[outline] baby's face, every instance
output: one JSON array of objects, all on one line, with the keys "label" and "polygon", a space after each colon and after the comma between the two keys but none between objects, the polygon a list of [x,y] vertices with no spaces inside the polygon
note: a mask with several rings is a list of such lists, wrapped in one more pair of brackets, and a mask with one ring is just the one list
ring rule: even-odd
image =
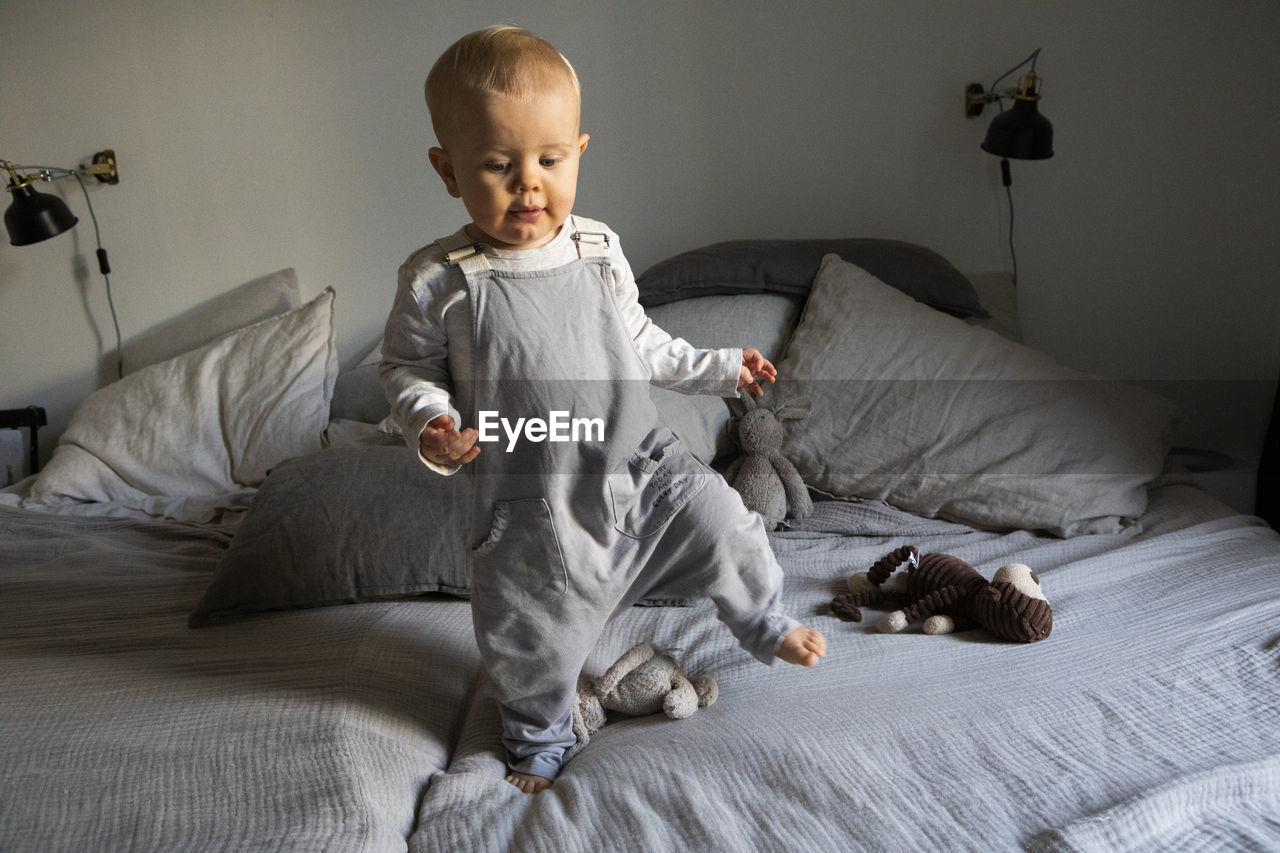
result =
[{"label": "baby's face", "polygon": [[431,159],[451,195],[461,198],[484,242],[501,249],[533,249],[553,239],[570,214],[575,199],[579,160],[589,136],[579,133],[579,98],[568,83],[524,103],[502,95],[480,95],[458,110],[445,147],[432,149]]}]

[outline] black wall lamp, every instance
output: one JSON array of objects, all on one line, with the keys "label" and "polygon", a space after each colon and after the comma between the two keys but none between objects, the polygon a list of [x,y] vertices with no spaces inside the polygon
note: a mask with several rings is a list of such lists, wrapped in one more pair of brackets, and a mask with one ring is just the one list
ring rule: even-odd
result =
[{"label": "black wall lamp", "polygon": [[24,246],[48,240],[73,228],[79,221],[60,197],[36,191],[32,185],[37,181],[51,182],[73,176],[80,185],[94,227],[98,265],[106,283],[106,291],[117,339],[117,373],[123,375],[121,338],[110,287],[110,267],[106,251],[102,246],[96,217],[83,177],[92,176],[102,183],[114,185],[120,181],[114,150],[106,149],[95,154],[91,162],[72,168],[36,166],[20,166],[0,157],[0,169],[7,174],[7,191],[14,196],[4,215],[4,222],[12,246]]},{"label": "black wall lamp", "polygon": [[[1000,102],[1001,113],[991,121],[981,148],[991,154],[1005,158],[1033,160],[1046,159],[1053,156],[1053,130],[1051,122],[1038,112],[1041,82],[1035,71],[1035,64],[1041,49],[1037,49],[1026,60],[997,79],[990,90],[984,90],[980,83],[970,83],[965,87],[965,117],[978,117],[986,104],[1011,99],[1013,107],[1006,112]],[[1001,81],[1028,64],[1032,65],[1019,87],[1002,90],[996,88]]]},{"label": "black wall lamp", "polygon": [[[1053,126],[1039,111],[1038,106],[1041,96],[1041,80],[1034,71],[1040,48],[1025,60],[999,77],[988,90],[979,83],[969,83],[965,90],[965,116],[971,118],[981,115],[986,104],[996,102],[1002,111],[991,122],[980,148],[1001,158],[1002,183],[1006,190],[1010,206],[1009,247],[1013,262],[1013,283],[1017,285],[1017,266],[1013,240],[1013,202],[1010,188],[1012,181],[1009,159],[1042,160],[1053,156]],[[997,89],[1002,81],[1027,65],[1031,66],[1018,88]],[[1004,99],[1012,100],[1012,107],[1006,111],[1003,104]]]},{"label": "black wall lamp", "polygon": [[[33,166],[18,166],[6,160],[0,160],[0,164],[8,173],[7,191],[13,195],[13,199],[4,216],[5,225],[12,245],[19,246],[29,245],[49,239],[74,227],[79,222],[61,198],[36,191],[31,185],[37,180],[49,182],[68,177],[94,176],[100,182],[114,185],[120,181],[114,151],[108,149],[95,153],[92,163],[79,165],[76,169]],[[19,170],[31,172],[25,175],[19,174]]]}]

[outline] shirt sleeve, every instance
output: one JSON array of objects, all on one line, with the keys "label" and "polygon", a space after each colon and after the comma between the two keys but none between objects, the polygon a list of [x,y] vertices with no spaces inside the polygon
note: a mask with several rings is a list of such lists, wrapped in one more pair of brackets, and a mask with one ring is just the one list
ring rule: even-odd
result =
[{"label": "shirt sleeve", "polygon": [[650,370],[653,384],[686,394],[707,394],[728,397],[736,396],[742,358],[742,348],[701,349],[695,347],[682,338],[674,337],[655,324],[644,311],[638,300],[638,290],[634,275],[622,251],[616,234],[610,233],[609,259],[614,281],[614,299],[626,330]]},{"label": "shirt sleeve", "polygon": [[428,467],[442,474],[453,474],[459,466],[441,466],[424,459],[419,452],[419,437],[429,422],[442,414],[449,414],[457,424],[461,422],[451,395],[451,381],[448,369],[448,343],[440,308],[422,297],[418,286],[421,281],[421,271],[411,262],[406,262],[400,271],[396,297],[384,331],[379,372],[381,387],[391,406],[391,418],[400,427],[406,443]]}]

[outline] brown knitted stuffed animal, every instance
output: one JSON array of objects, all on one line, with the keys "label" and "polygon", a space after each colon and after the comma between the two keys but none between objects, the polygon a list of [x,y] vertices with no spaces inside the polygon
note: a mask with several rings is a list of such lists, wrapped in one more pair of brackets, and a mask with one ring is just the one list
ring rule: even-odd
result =
[{"label": "brown knitted stuffed animal", "polygon": [[880,587],[904,561],[908,564],[907,574],[899,579],[900,586],[905,579],[905,596],[909,605],[882,616],[876,623],[877,630],[884,633],[899,632],[911,623],[924,619],[924,633],[939,634],[981,626],[1000,639],[1023,643],[1036,642],[1048,636],[1052,628],[1052,610],[1041,591],[1038,577],[1024,564],[1010,564],[999,569],[990,583],[964,561],[946,554],[928,554],[922,558],[915,546],[906,546],[889,553],[866,572],[853,575],[848,582],[851,592],[837,596],[831,603],[832,612],[844,619],[861,621],[860,605],[879,603],[889,595]]}]

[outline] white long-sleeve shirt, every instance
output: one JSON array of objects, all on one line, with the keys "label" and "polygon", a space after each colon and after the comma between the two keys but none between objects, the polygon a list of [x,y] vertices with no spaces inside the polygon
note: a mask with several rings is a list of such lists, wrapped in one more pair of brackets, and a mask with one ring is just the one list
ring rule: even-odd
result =
[{"label": "white long-sleeve shirt", "polygon": [[[474,425],[462,423],[452,396],[453,381],[471,375],[471,313],[465,276],[456,267],[446,264],[440,244],[434,243],[413,253],[400,268],[396,298],[384,332],[380,370],[381,386],[391,404],[391,415],[411,449],[418,450],[418,437],[429,422],[442,414],[451,414],[460,429]],[[651,321],[639,303],[635,278],[621,250],[618,236],[602,223],[575,215],[550,242],[533,250],[505,251],[484,247],[485,255],[496,272],[555,269],[578,258],[577,246],[570,237],[575,230],[608,234],[609,246],[607,253],[613,280],[613,297],[625,328],[650,371],[652,383],[684,393],[735,397],[742,358],[741,348],[697,349],[682,338],[674,338]],[[443,473],[456,471],[425,463]],[[581,334],[591,334],[595,329],[583,328]]]}]

